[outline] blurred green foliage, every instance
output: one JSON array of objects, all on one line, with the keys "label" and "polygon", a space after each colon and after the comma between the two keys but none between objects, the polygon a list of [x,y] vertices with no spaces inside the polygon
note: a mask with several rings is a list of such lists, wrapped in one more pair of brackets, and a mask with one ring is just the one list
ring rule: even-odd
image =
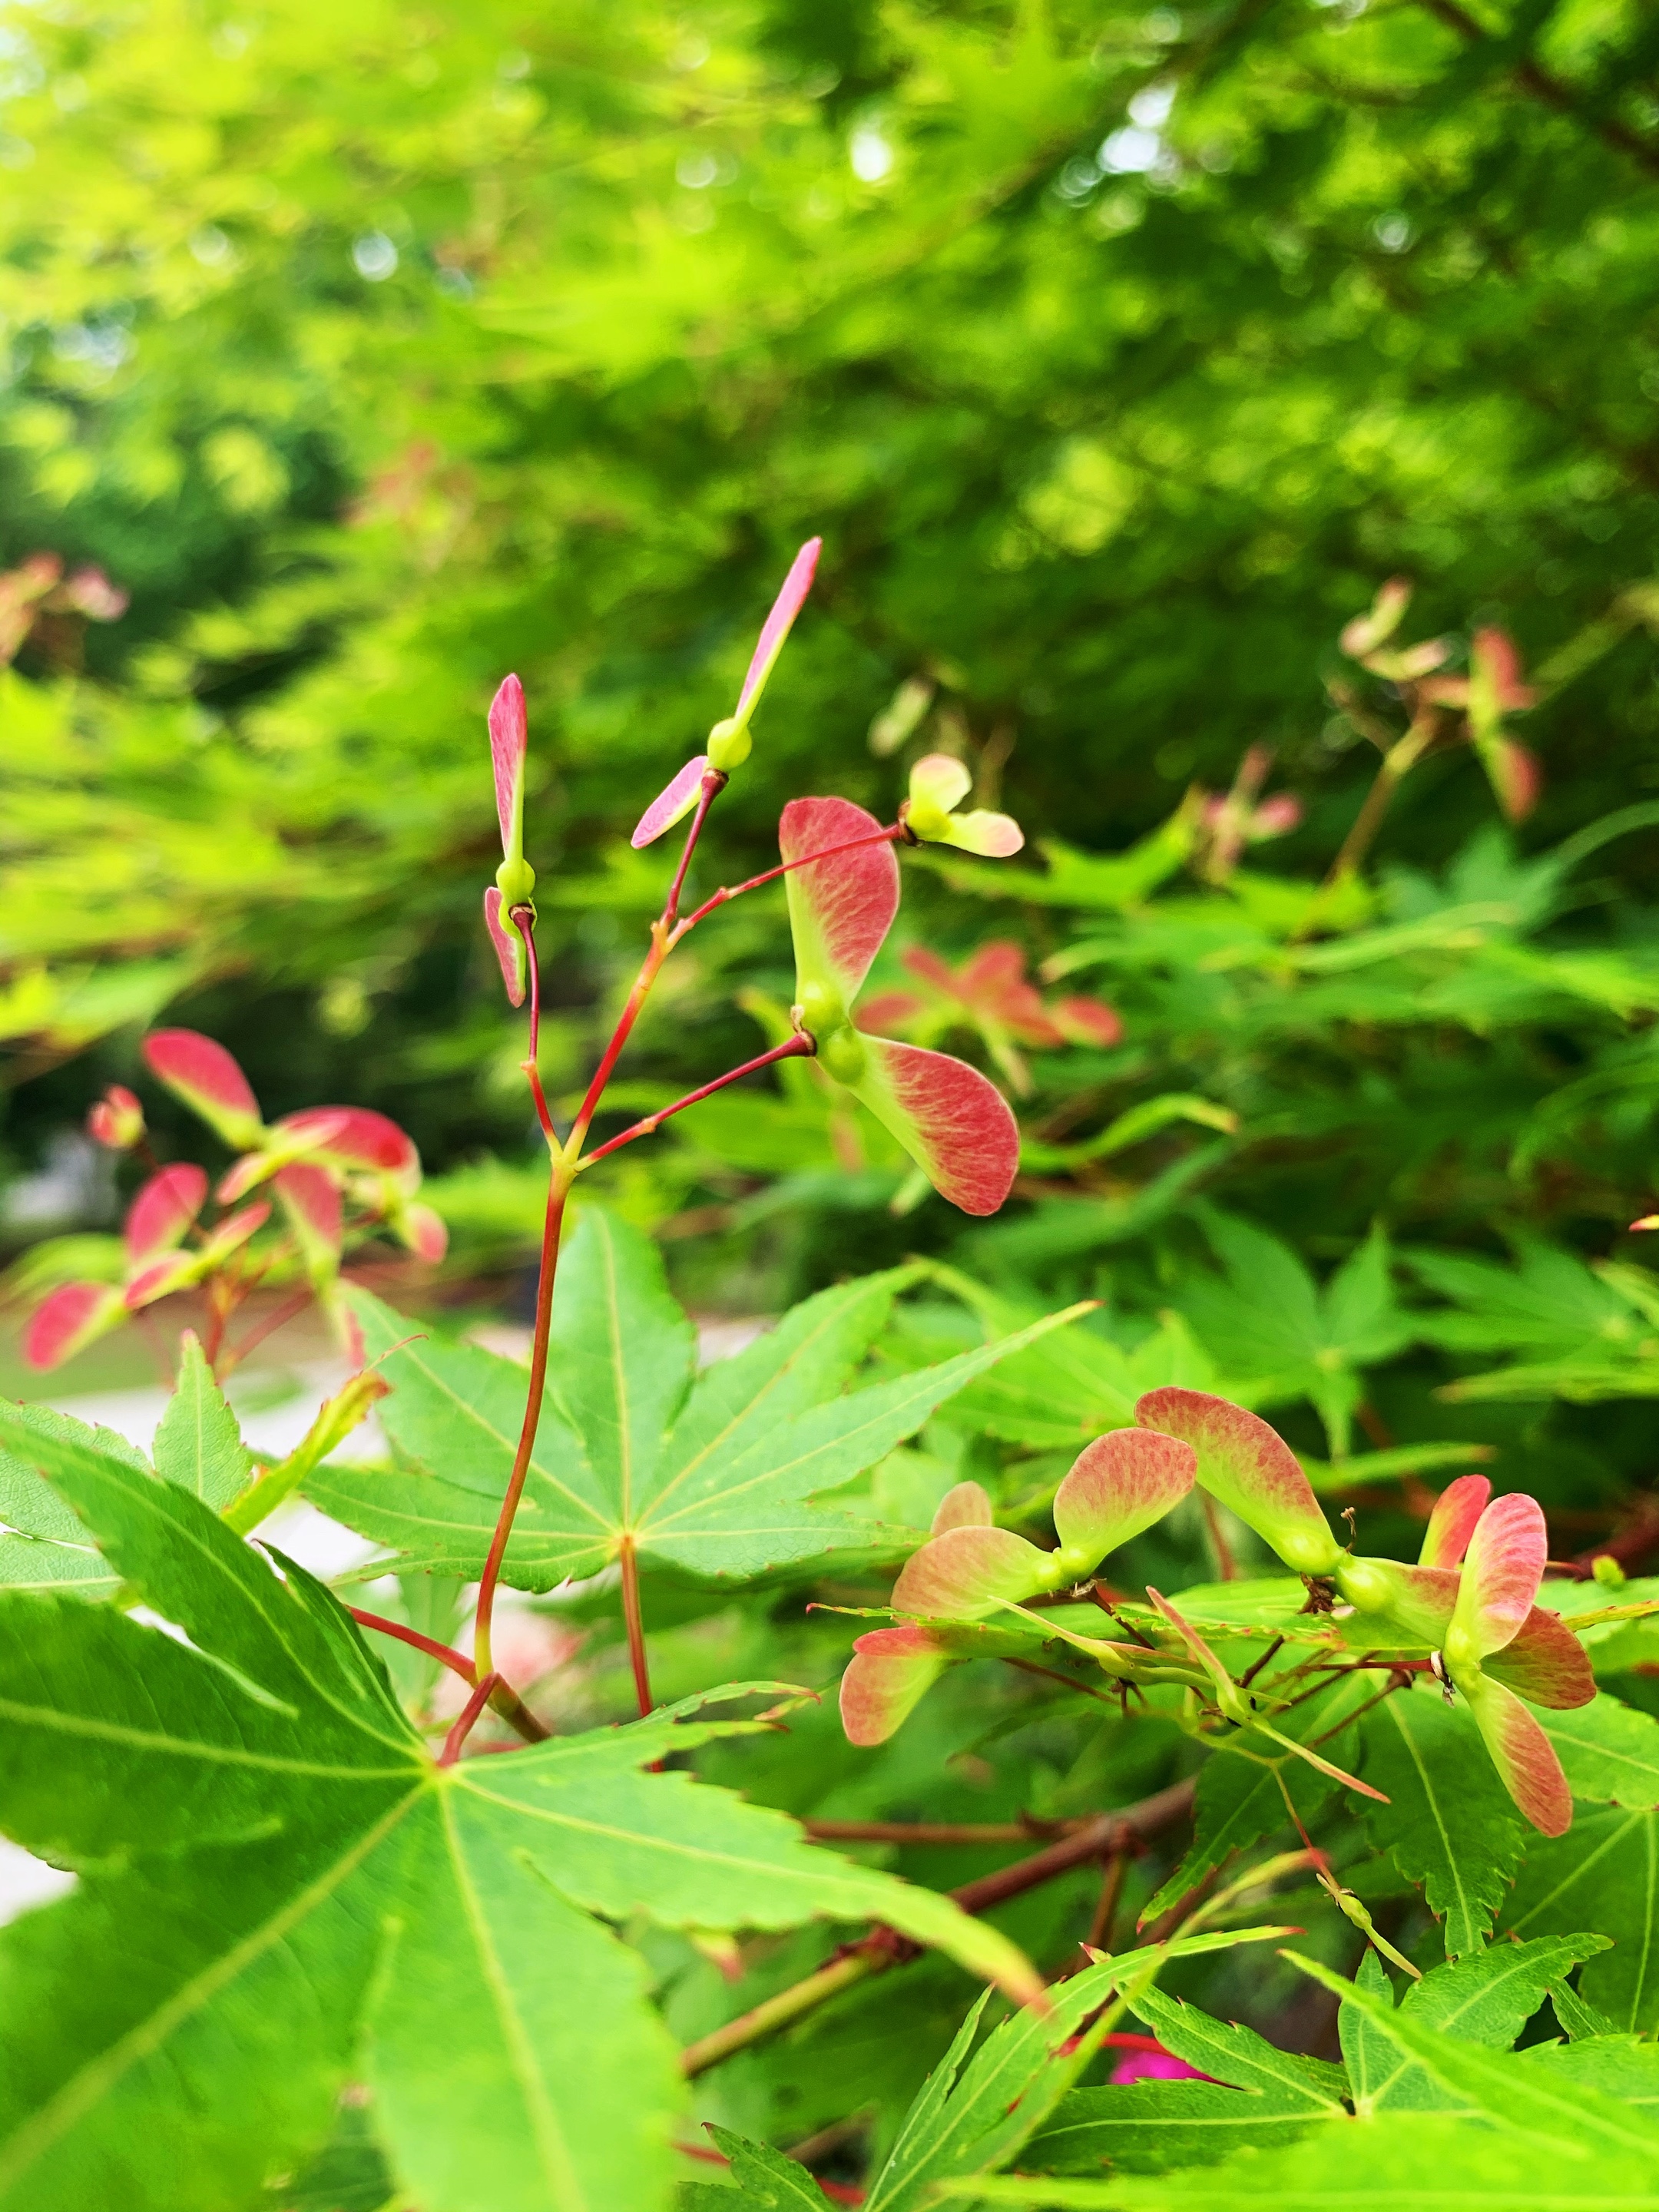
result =
[{"label": "blurred green foliage", "polygon": [[[132,599],[119,622],[40,619],[0,681],[0,1025],[12,1050],[5,1146],[28,1166],[163,1007],[231,1044],[271,1111],[344,1097],[396,1113],[420,1139],[465,1255],[485,1263],[521,1252],[536,1207],[517,1041],[477,915],[493,842],[482,712],[503,668],[520,668],[532,699],[531,850],[541,873],[550,1088],[575,1087],[629,974],[663,870],[621,841],[642,802],[730,702],[760,613],[799,540],[824,532],[823,571],[698,867],[702,889],[765,862],[780,801],[817,787],[890,809],[918,749],[958,750],[1042,842],[1048,871],[910,870],[908,925],[953,957],[1004,936],[1123,1012],[1124,1042],[1037,1054],[1025,1201],[963,1240],[939,1203],[891,1218],[899,1172],[877,1133],[833,1122],[810,1069],[711,1104],[616,1167],[611,1193],[640,1216],[725,1233],[681,1250],[706,1295],[742,1307],[915,1243],[1048,1282],[1066,1273],[1145,1305],[1202,1255],[1194,1197],[1254,1212],[1327,1271],[1384,1214],[1399,1237],[1486,1240],[1494,1222],[1601,1240],[1641,1199],[1651,1097],[1651,823],[1659,330],[1649,276],[1659,226],[1659,28],[1636,4],[1097,6],[595,6],[87,9],[3,12],[0,557],[98,562]],[[1334,636],[1392,572],[1415,579],[1413,635],[1506,625],[1542,695],[1520,727],[1545,761],[1543,804],[1512,846],[1467,750],[1432,751],[1387,819],[1377,884],[1310,912],[1311,890],[1360,803],[1387,690],[1358,708]],[[623,1107],[656,1104],[775,1035],[789,982],[775,893],[705,928],[642,1029]],[[1191,781],[1224,789],[1251,742],[1306,805],[1301,830],[1223,881],[1192,850]],[[1634,802],[1622,836],[1567,838]]]}]

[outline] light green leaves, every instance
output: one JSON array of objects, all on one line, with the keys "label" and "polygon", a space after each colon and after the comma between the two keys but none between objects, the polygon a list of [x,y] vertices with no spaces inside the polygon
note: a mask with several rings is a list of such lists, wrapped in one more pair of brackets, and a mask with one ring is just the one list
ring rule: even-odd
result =
[{"label": "light green leaves", "polygon": [[[1552,1990],[1580,1962],[1609,1948],[1605,1936],[1571,1936],[1522,1943],[1502,1943],[1433,1971],[1407,1989],[1401,2013],[1414,2023],[1493,2049],[1507,2050]],[[1419,2059],[1403,2049],[1370,2008],[1345,2001],[1338,2022],[1358,2117],[1368,2118],[1380,2112],[1468,2110],[1462,2100],[1445,2088]],[[1374,1954],[1368,1954],[1358,1975],[1359,1988],[1391,2004],[1393,1993]]]},{"label": "light green leaves", "polygon": [[0,1595],[0,1826],[32,1850],[83,1871],[76,1894],[15,1924],[0,1942],[9,2002],[0,2024],[0,2207],[51,2212],[118,2203],[134,2212],[229,2212],[324,2138],[348,2072],[365,2069],[392,2168],[422,2212],[576,2212],[666,2207],[672,2182],[666,2131],[679,2097],[671,2044],[644,1999],[641,1965],[601,1923],[643,1914],[672,1926],[783,1929],[818,1915],[882,1922],[986,1966],[1022,1994],[1034,1984],[1013,1947],[942,1899],[806,1844],[790,1820],[656,1767],[705,1740],[758,1726],[667,1710],[634,1728],[560,1740],[518,1754],[434,1768],[345,1613],[299,1568],[243,1544],[187,1490],[71,1438],[54,1447],[53,1475],[125,1581],[189,1634],[188,1645],[109,1608],[11,1591]]},{"label": "light green leaves", "polygon": [[[589,1209],[562,1258],[546,1397],[523,1504],[507,1556],[506,1580],[537,1590],[597,1571],[630,1544],[641,1559],[710,1579],[748,1580],[775,1567],[842,1550],[905,1549],[915,1536],[811,1503],[875,1463],[966,1384],[1072,1316],[1058,1316],[927,1369],[842,1395],[886,1318],[904,1271],[863,1279],[811,1298],[742,1353],[695,1376],[693,1331],[668,1293],[655,1247],[622,1221]],[[400,1459],[396,1470],[325,1468],[306,1483],[313,1502],[422,1568],[475,1575],[482,1563],[517,1442],[525,1387],[523,1369],[489,1352],[425,1339],[390,1351],[409,1334],[403,1320],[361,1291],[353,1295],[370,1355],[390,1352],[380,1369],[393,1389],[380,1416]]]},{"label": "light green leaves", "polygon": [[165,1480],[185,1487],[216,1511],[222,1511],[246,1485],[251,1456],[241,1441],[236,1419],[216,1383],[193,1331],[185,1331],[181,1338],[179,1366],[176,1387],[155,1436],[153,1449],[156,1473]]},{"label": "light green leaves", "polygon": [[1061,2172],[1097,2172],[1103,2160],[1125,2171],[1156,2171],[1218,2160],[1246,2145],[1267,2149],[1317,2124],[1346,2121],[1346,2081],[1341,2068],[1279,2051],[1249,2029],[1216,2020],[1194,2006],[1174,2002],[1153,1989],[1135,1995],[1131,2008],[1168,2051],[1212,2079],[1206,2081],[1148,2081],[1074,2091],[1062,2100],[1050,2124],[1030,2148],[1030,2164]]}]

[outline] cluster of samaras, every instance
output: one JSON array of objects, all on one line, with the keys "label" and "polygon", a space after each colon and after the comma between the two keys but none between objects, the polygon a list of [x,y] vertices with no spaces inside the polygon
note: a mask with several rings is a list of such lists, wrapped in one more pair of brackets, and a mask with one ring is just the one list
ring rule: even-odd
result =
[{"label": "cluster of samaras", "polygon": [[[54,1368],[143,1310],[176,1292],[206,1288],[210,1304],[228,1313],[258,1284],[301,1275],[349,1334],[346,1316],[331,1298],[347,1241],[384,1231],[426,1261],[442,1258],[447,1234],[437,1213],[415,1198],[422,1179],[419,1154],[410,1136],[386,1116],[366,1108],[323,1106],[301,1109],[268,1126],[244,1071],[224,1048],[198,1032],[176,1029],[153,1032],[143,1040],[143,1053],[150,1072],[239,1155],[212,1192],[222,1215],[210,1229],[201,1224],[210,1181],[200,1165],[184,1162],[155,1168],[125,1211],[117,1280],[62,1282],[34,1309],[25,1337],[25,1355],[36,1368]],[[112,1151],[134,1151],[147,1144],[141,1102],[118,1085],[90,1109],[88,1133]],[[264,1187],[272,1191],[281,1219],[257,1248],[252,1243],[273,1219],[271,1200],[248,1196]]]},{"label": "cluster of samaras", "polygon": [[1086,1585],[1104,1558],[1176,1506],[1196,1483],[1255,1530],[1308,1584],[1308,1606],[1285,1623],[1329,1636],[1403,1675],[1428,1669],[1466,1701],[1505,1786],[1527,1819],[1548,1836],[1570,1826],[1572,1802],[1554,1747],[1528,1707],[1573,1708],[1594,1696],[1593,1674],[1580,1642],[1558,1615],[1536,1603],[1547,1559],[1546,1522],[1537,1501],[1519,1492],[1493,1499],[1486,1477],[1463,1476],[1437,1501],[1417,1565],[1356,1555],[1340,1546],[1293,1452],[1265,1421],[1226,1400],[1185,1389],[1161,1388],[1139,1401],[1135,1426],[1109,1432],[1087,1445],[1060,1486],[1052,1506],[1058,1547],[1048,1552],[993,1523],[990,1501],[978,1484],[961,1484],[942,1501],[931,1537],[906,1564],[892,1592],[891,1608],[906,1624],[861,1636],[842,1685],[842,1714],[850,1740],[872,1745],[892,1733],[945,1668],[978,1656],[1005,1656],[999,1626],[1060,1638],[1121,1682],[1182,1685],[1194,1727],[1251,1729],[1288,1751],[1307,1753],[1272,1725],[1288,1698],[1276,1695],[1273,1675],[1235,1682],[1199,1631],[1157,1591],[1148,1589],[1154,1634],[1120,1642],[1077,1632],[1055,1608],[1028,1613],[1027,1604]]}]

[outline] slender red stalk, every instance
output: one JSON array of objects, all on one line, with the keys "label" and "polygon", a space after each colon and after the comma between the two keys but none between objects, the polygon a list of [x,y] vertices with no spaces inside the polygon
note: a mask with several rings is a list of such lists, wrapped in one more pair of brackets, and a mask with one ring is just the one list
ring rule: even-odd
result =
[{"label": "slender red stalk", "polygon": [[631,1539],[624,1538],[621,1553],[622,1596],[630,1662],[641,1718],[648,1717],[654,1707],[650,1686],[638,1582],[637,1559]]},{"label": "slender red stalk", "polygon": [[232,1347],[218,1370],[221,1379],[239,1365],[256,1347],[303,1310],[311,1303],[313,1293],[308,1285],[283,1302],[263,1322],[256,1325],[239,1344]]},{"label": "slender red stalk", "polygon": [[561,1229],[568,1187],[566,1171],[556,1165],[550,1183],[540,1258],[538,1295],[526,1402],[518,1447],[480,1582],[474,1633],[474,1666],[480,1678],[492,1670],[490,1634],[494,1602],[503,1559],[516,1511],[524,1489],[537,1432],[544,1390],[552,1298],[558,1257]]},{"label": "slender red stalk", "polygon": [[484,1673],[477,1683],[462,1711],[448,1732],[436,1763],[441,1768],[453,1765],[458,1759],[468,1735],[488,1703],[499,1679],[493,1672]]},{"label": "slender red stalk", "polygon": [[521,1065],[530,1085],[540,1127],[550,1146],[557,1149],[559,1141],[540,1080],[538,1065],[540,1002],[539,998],[539,971],[531,909],[521,906],[512,908],[511,918],[523,941],[526,951],[529,1002],[529,1029],[527,1056]]},{"label": "slender red stalk", "polygon": [[473,1665],[460,1652],[413,1629],[369,1611],[349,1605],[346,1608],[360,1625],[398,1639],[443,1664],[471,1685],[477,1681]]},{"label": "slender red stalk", "polygon": [[783,863],[737,885],[720,889],[675,927],[669,943],[675,945],[707,915],[744,893],[764,885],[798,868],[866,846],[904,839],[908,834],[902,824],[895,824],[882,830]]},{"label": "slender red stalk", "polygon": [[730,780],[722,771],[709,769],[702,778],[698,803],[666,900],[662,918],[666,927],[672,928],[678,916],[679,902],[696,847],[712,802]]},{"label": "slender red stalk", "polygon": [[727,779],[721,777],[720,784],[710,789],[711,777],[706,777],[662,915],[651,927],[652,943],[578,1112],[566,1149],[572,1162],[580,1154],[582,1144],[612,1073],[673,942],[683,931],[674,930],[678,901],[712,802]]},{"label": "slender red stalk", "polygon": [[816,1051],[815,1041],[808,1035],[799,1034],[653,1113],[583,1157],[579,1166],[584,1170],[611,1153],[640,1138],[654,1133],[661,1122],[753,1073],[784,1059],[812,1055]]},{"label": "slender red stalk", "polygon": [[1216,1504],[1207,1491],[1200,1491],[1199,1494],[1210,1542],[1216,1561],[1219,1578],[1224,1582],[1237,1578],[1237,1568],[1224,1533]]}]

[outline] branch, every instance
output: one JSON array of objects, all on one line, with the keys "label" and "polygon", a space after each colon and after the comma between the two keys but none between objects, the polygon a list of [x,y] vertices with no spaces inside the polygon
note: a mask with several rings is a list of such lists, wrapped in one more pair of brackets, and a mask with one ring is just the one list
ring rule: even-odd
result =
[{"label": "branch", "polygon": [[[365,1609],[348,1605],[346,1608],[359,1624],[403,1642],[447,1667],[471,1686],[476,1682],[474,1666],[459,1652],[409,1627]],[[526,1706],[517,1692],[498,1674],[489,1699],[489,1706],[508,1722],[526,1742],[546,1741],[550,1733]]]},{"label": "branch", "polygon": [[[1042,1851],[949,1893],[955,1903],[970,1915],[986,1911],[1088,1862],[1134,1850],[1185,1819],[1192,1805],[1195,1784],[1189,1778],[1176,1784],[1127,1808],[1092,1817]],[[690,2045],[681,2054],[682,2070],[688,2078],[697,2076],[733,2053],[768,2037],[859,1980],[920,1955],[917,1948],[879,1928],[807,1978]]]},{"label": "branch", "polygon": [[518,1446],[479,1586],[474,1633],[474,1668],[479,1678],[492,1674],[490,1635],[494,1602],[507,1542],[526,1481],[535,1441],[544,1392],[553,1291],[560,1245],[560,1234],[568,1187],[567,1177],[556,1164],[550,1182],[540,1258],[537,1304],[526,1401]]},{"label": "branch", "polygon": [[721,888],[675,927],[669,943],[675,945],[706,915],[747,892],[773,882],[795,870],[821,860],[872,844],[905,841],[914,844],[916,839],[897,823],[874,832],[786,861],[737,885]]},{"label": "branch", "polygon": [[557,1150],[560,1144],[540,1080],[538,1066],[540,1006],[539,971],[531,908],[519,905],[512,909],[509,918],[519,931],[526,951],[529,1005],[527,1056],[520,1066],[529,1082],[539,1124],[550,1149]]},{"label": "branch", "polygon": [[880,1842],[914,1845],[964,1845],[1032,1841],[1073,1832],[1087,1822],[1077,1819],[1047,1822],[1024,1814],[1018,1821],[995,1823],[807,1820],[803,1824],[809,1838],[818,1842]]},{"label": "branch", "polygon": [[[1614,117],[1587,114],[1570,85],[1550,73],[1529,56],[1510,64],[1510,73],[1516,83],[1536,99],[1590,130],[1608,145],[1632,159],[1650,173],[1659,174],[1659,148],[1650,144]],[[1495,43],[1457,0],[1421,0],[1429,11],[1472,46],[1490,47]]]},{"label": "branch", "polygon": [[653,1133],[663,1121],[745,1077],[775,1062],[790,1057],[811,1056],[816,1053],[816,1042],[808,1034],[801,1033],[660,1109],[584,1156],[579,1164],[584,1170],[611,1153],[640,1138]]}]

